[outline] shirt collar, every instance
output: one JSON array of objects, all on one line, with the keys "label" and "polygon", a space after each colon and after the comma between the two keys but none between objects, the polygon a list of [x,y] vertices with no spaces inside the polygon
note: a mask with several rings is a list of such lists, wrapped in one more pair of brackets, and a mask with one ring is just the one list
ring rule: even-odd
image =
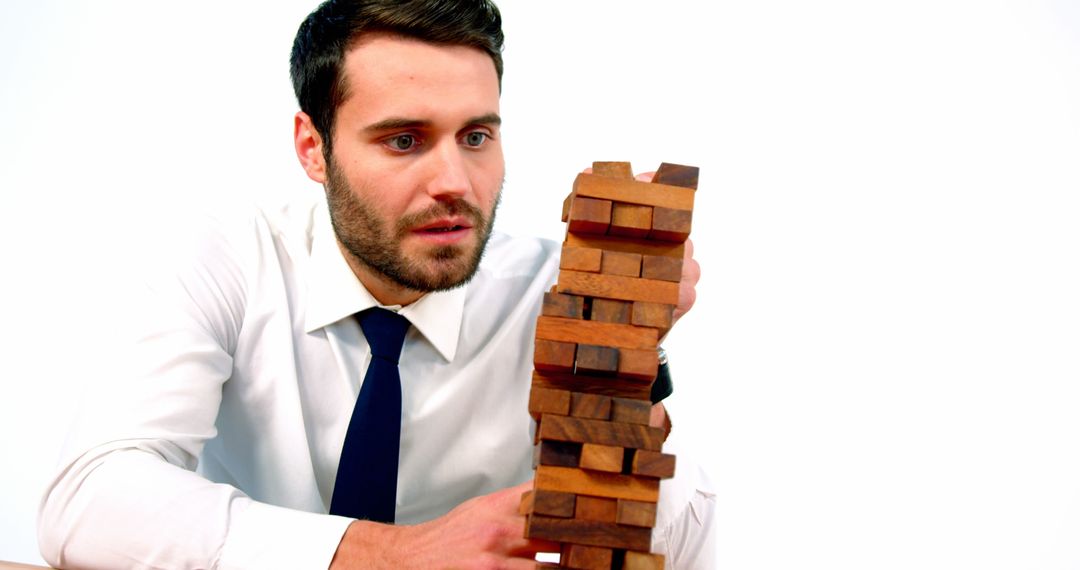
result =
[{"label": "shirt collar", "polygon": [[[311,332],[352,316],[365,309],[381,306],[357,278],[341,253],[332,227],[325,202],[320,201],[315,209],[312,230],[312,239],[307,286],[307,311],[305,317],[305,332]],[[467,285],[452,290],[428,293],[415,302],[405,307],[385,307],[406,317],[417,331],[448,361],[454,360],[461,327]]]}]

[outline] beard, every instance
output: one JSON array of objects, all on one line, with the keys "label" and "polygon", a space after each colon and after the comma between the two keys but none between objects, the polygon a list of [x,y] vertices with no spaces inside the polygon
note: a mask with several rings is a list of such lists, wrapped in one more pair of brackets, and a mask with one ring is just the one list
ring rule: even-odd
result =
[{"label": "beard", "polygon": [[[464,285],[475,275],[491,233],[498,204],[501,197],[501,188],[489,215],[461,198],[439,202],[422,211],[409,214],[385,224],[372,204],[354,191],[335,161],[330,158],[327,162],[327,178],[326,187],[329,210],[332,226],[338,239],[344,247],[358,262],[397,285],[415,291],[428,292],[448,290]],[[414,228],[446,216],[463,216],[469,220],[477,239],[472,245],[446,245],[420,251],[410,256],[403,251],[402,243]]]}]

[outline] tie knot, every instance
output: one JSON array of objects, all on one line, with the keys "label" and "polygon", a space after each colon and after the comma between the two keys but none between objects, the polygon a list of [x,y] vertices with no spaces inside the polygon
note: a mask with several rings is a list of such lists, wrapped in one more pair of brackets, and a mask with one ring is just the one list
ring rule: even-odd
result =
[{"label": "tie knot", "polygon": [[409,320],[390,310],[378,308],[373,308],[361,312],[357,316],[361,328],[370,346],[372,355],[397,364],[401,353],[405,336],[410,326]]}]

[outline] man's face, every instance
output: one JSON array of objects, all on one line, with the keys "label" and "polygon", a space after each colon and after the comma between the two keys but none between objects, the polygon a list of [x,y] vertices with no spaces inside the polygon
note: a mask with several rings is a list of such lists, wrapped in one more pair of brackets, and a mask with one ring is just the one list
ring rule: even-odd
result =
[{"label": "man's face", "polygon": [[445,289],[462,284],[474,274],[492,226],[504,173],[499,127],[499,87],[494,65],[488,54],[473,48],[437,46],[417,41],[382,35],[367,39],[348,52],[344,63],[349,95],[336,114],[332,156],[327,163],[326,189],[333,227],[352,267],[370,290],[386,287],[422,292]]}]

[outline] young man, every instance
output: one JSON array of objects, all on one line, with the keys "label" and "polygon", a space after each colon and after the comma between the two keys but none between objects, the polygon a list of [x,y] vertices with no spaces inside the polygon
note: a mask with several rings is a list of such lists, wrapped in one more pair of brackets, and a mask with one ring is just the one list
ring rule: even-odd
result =
[{"label": "young man", "polygon": [[[324,186],[327,199],[210,223],[180,250],[162,256],[166,270],[151,271],[144,297],[134,300],[136,342],[124,358],[134,369],[95,391],[99,398],[73,433],[63,468],[43,500],[39,533],[44,557],[59,567],[260,568],[532,568],[535,553],[551,546],[524,540],[517,503],[532,476],[530,423],[526,411],[535,320],[542,294],[557,276],[557,244],[508,238],[490,233],[505,170],[500,144],[501,21],[489,1],[329,1],[312,13],[298,31],[292,58],[293,80],[301,108],[295,119],[294,143],[308,177]],[[400,375],[400,437],[389,524],[336,513],[338,498],[355,481],[337,479],[367,369],[379,358],[357,321],[380,308],[404,318],[407,332],[395,369]],[[669,554],[669,568],[703,568],[712,563],[712,498],[693,468],[666,486],[653,546]],[[683,311],[691,304],[697,264],[684,279]]]}]

